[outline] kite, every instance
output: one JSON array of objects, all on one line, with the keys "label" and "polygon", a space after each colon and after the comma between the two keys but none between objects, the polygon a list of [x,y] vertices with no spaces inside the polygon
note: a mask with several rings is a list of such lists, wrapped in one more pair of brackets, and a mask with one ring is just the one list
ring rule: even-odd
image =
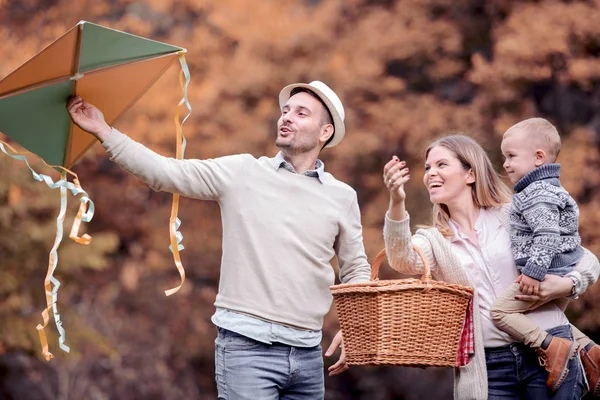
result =
[{"label": "kite", "polygon": [[[77,176],[70,169],[98,140],[72,123],[66,108],[67,98],[77,94],[103,111],[107,123],[111,125],[143,95],[177,59],[181,67],[180,80],[184,96],[176,107],[174,120],[176,127],[176,158],[183,159],[186,144],[181,127],[193,111],[187,96],[190,74],[184,55],[185,49],[101,26],[83,20],[20,67],[0,81],[0,131],[27,150],[19,152],[7,143],[0,140],[0,151],[15,159],[24,161],[32,173],[34,179],[45,183],[51,188],[60,190],[61,202],[54,245],[50,251],[48,271],[44,283],[47,307],[42,311],[43,323],[37,326],[44,357],[48,360],[54,357],[49,351],[44,329],[48,324],[51,311],[59,334],[59,347],[67,353],[71,349],[65,344],[66,336],[57,307],[57,295],[60,284],[53,275],[58,261],[57,249],[62,239],[68,192],[80,197],[80,206],[69,237],[84,246],[92,242],[89,235],[78,236],[80,224],[91,220],[94,213],[94,204],[82,188]],[[170,248],[181,279],[179,286],[165,291],[168,296],[178,291],[184,282],[185,274],[179,253],[185,247],[181,244],[183,237],[179,230],[181,222],[177,217],[180,196],[174,193],[170,221]],[[36,173],[29,164],[25,155],[37,155],[44,163],[60,172],[60,179],[54,182],[50,176]],[[184,104],[189,112],[180,122],[179,109]],[[35,118],[31,118],[29,110],[36,110]]]}]

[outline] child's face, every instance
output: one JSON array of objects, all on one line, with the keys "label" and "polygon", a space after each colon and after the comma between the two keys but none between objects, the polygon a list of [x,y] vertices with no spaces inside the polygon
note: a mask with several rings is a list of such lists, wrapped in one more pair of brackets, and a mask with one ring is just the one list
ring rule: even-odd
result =
[{"label": "child's face", "polygon": [[512,132],[504,137],[501,144],[501,150],[505,160],[503,166],[506,171],[511,182],[515,184],[528,173],[537,167],[536,160],[536,150],[532,142],[528,138],[526,132],[521,131]]}]

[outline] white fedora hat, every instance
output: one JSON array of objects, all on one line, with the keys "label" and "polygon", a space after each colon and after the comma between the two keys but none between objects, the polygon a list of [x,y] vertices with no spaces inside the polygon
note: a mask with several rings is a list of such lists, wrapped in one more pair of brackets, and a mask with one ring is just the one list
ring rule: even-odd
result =
[{"label": "white fedora hat", "polygon": [[292,91],[297,88],[305,88],[315,93],[324,103],[332,116],[334,128],[334,135],[332,140],[328,143],[326,147],[332,147],[341,142],[345,134],[345,124],[344,126],[345,112],[341,101],[334,91],[321,81],[313,81],[307,84],[305,83],[297,83],[289,85],[283,88],[279,95],[279,100],[280,108],[283,108],[286,103],[289,99]]}]

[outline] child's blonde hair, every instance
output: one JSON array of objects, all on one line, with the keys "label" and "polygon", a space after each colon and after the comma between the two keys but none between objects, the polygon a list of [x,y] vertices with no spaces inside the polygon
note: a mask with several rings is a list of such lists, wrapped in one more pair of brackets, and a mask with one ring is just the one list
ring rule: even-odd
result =
[{"label": "child's blonde hair", "polygon": [[561,149],[561,141],[560,136],[556,128],[547,120],[543,118],[531,118],[520,122],[512,126],[505,132],[503,137],[505,138],[517,132],[523,132],[527,134],[529,140],[531,140],[536,149],[540,148],[546,152],[550,163],[554,163],[556,160]]}]

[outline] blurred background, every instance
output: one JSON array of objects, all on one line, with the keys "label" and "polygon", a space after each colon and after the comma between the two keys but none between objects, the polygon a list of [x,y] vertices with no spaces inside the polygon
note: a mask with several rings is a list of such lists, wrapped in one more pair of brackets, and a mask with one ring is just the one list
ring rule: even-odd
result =
[{"label": "blurred background", "polygon": [[[337,92],[346,106],[348,132],[342,144],[321,154],[327,170],[356,189],[361,207],[366,251],[370,259],[383,247],[382,229],[388,194],[381,181],[382,166],[395,154],[409,162],[413,178],[408,187],[408,208],[414,224],[429,223],[430,202],[421,181],[424,149],[431,140],[448,131],[462,131],[480,140],[501,171],[500,139],[506,128],[525,118],[541,116],[555,123],[563,139],[561,182],[580,204],[580,233],[585,246],[600,255],[600,0],[577,1],[445,0],[105,0],[0,0],[0,77],[4,77],[82,19],[186,48],[192,79],[188,95],[195,110],[183,129],[188,141],[186,158],[208,158],[237,153],[273,156],[277,150],[273,143],[279,112],[277,94],[284,84],[322,80]],[[167,298],[162,291],[177,285],[180,279],[169,252],[168,222],[172,195],[154,192],[110,162],[98,144],[73,169],[97,206],[94,220],[82,228],[94,237],[90,246],[80,246],[64,238],[55,275],[62,283],[58,304],[72,353],[59,351],[53,322],[49,324],[50,349],[57,357],[48,363],[42,358],[36,327],[45,304],[43,282],[55,233],[60,194],[33,179],[25,164],[0,155],[0,399],[216,399],[214,379],[214,326],[210,323],[218,280],[221,251],[220,211],[216,203],[183,199],[180,208],[187,279],[179,293]],[[352,367],[345,375],[326,379],[326,400],[452,398],[452,374],[450,369]],[[115,124],[117,128],[162,154],[173,156],[175,147],[174,108],[181,97],[175,64],[146,95]],[[567,309],[570,320],[600,343],[600,285],[596,285]],[[324,348],[339,327],[333,307],[324,325]],[[69,217],[75,216],[78,201],[70,197]],[[387,267],[381,274],[383,278],[399,278]],[[47,168],[33,162],[38,172],[51,174]]]}]

